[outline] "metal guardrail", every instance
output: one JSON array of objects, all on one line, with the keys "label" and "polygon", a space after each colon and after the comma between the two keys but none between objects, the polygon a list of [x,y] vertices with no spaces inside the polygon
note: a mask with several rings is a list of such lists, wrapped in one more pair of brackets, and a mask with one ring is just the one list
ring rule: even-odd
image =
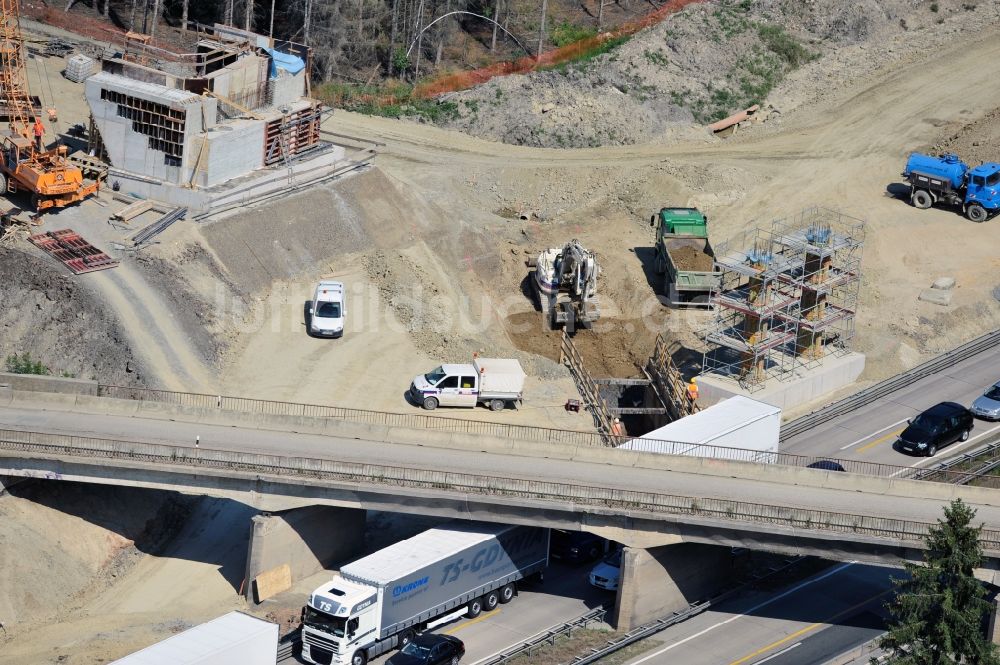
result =
[{"label": "metal guardrail", "polygon": [[276,661],[279,663],[284,660],[292,658],[298,650],[301,643],[301,628],[297,628],[279,639],[277,648]]},{"label": "metal guardrail", "polygon": [[[283,416],[311,417],[372,425],[491,436],[531,442],[600,447],[610,441],[615,448],[631,441],[634,437],[613,437],[595,432],[570,431],[489,421],[469,420],[418,414],[407,414],[229,396],[103,385],[98,385],[98,395],[103,397],[170,404],[178,406]],[[922,479],[923,470],[912,467],[859,460],[803,455],[688,443],[643,438],[641,450],[670,455],[696,456],[759,464],[763,463],[830,470],[833,463],[847,472],[886,478]],[[957,483],[969,473],[953,473],[943,470],[932,481]]]},{"label": "metal guardrail", "polygon": [[556,639],[563,636],[570,637],[573,631],[585,628],[591,623],[603,621],[607,610],[601,606],[575,619],[539,633],[512,647],[482,661],[478,661],[475,665],[504,665],[514,659],[523,656],[531,657],[535,650],[545,646],[554,644]]},{"label": "metal guardrail", "polygon": [[597,446],[605,445],[599,433],[519,425],[490,421],[470,420],[412,413],[385,412],[323,405],[266,400],[253,398],[172,391],[98,384],[98,396],[119,399],[155,402],[180,406],[270,415],[321,418],[381,426],[496,436],[534,442]]},{"label": "metal guardrail", "polygon": [[[214,469],[243,473],[265,474],[282,478],[310,478],[334,482],[365,483],[392,488],[407,487],[485,496],[513,497],[650,513],[782,526],[806,530],[859,535],[918,544],[925,540],[932,523],[875,516],[809,509],[725,499],[685,496],[648,491],[540,480],[533,478],[516,478],[323,459],[252,453],[14,430],[0,430],[0,449],[46,455],[65,461],[69,457],[97,458],[136,461],[183,468]],[[1000,554],[1000,530],[981,531],[980,541],[984,550]]]},{"label": "metal guardrail", "polygon": [[917,475],[915,479],[965,485],[974,483],[979,487],[1000,488],[1000,476],[992,475],[992,471],[1000,466],[1000,434],[993,437],[996,441],[971,452],[960,455],[932,468],[923,471]]},{"label": "metal guardrail", "polygon": [[610,641],[603,647],[594,650],[588,655],[576,658],[571,661],[570,665],[587,665],[597,662],[613,653],[653,635],[669,627],[682,622],[705,611],[714,605],[721,603],[735,596],[748,586],[759,583],[763,579],[768,578],[785,571],[810,557],[797,557],[787,561],[783,566],[773,569],[764,575],[758,576],[705,601],[693,603],[688,607],[669,616],[658,619],[638,627]]},{"label": "metal guardrail", "polygon": [[871,402],[976,355],[997,347],[1000,343],[1000,330],[995,330],[947,352],[941,354],[917,366],[838,401],[784,424],[781,429],[780,440],[784,441],[818,425],[855,410]]}]

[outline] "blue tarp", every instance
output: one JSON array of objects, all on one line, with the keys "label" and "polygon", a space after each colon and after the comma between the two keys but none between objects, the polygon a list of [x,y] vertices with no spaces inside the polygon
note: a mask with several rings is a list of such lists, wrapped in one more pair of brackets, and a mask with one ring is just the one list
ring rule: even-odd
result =
[{"label": "blue tarp", "polygon": [[271,57],[270,71],[269,76],[272,79],[278,76],[277,69],[282,69],[293,75],[297,74],[305,68],[305,63],[303,59],[297,56],[277,51],[273,49],[266,49]]}]

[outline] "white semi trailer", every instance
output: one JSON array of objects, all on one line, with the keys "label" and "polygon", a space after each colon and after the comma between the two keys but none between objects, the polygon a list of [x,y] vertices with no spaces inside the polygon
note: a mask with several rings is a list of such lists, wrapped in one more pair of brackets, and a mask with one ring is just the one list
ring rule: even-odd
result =
[{"label": "white semi trailer", "polygon": [[775,463],[779,449],[781,408],[742,396],[733,396],[694,414],[690,415],[624,443],[619,448],[627,450],[739,460],[760,463]]},{"label": "white semi trailer", "polygon": [[303,611],[302,656],[308,662],[323,665],[365,665],[368,660],[404,644],[431,621],[465,607],[467,616],[472,617],[513,599],[518,581],[542,571],[548,565],[549,535],[547,529],[476,522],[454,522],[427,531],[344,566],[334,578],[314,591]]},{"label": "white semi trailer", "polygon": [[224,665],[229,664],[250,665],[274,665],[276,661],[279,628],[277,624],[237,611],[233,611],[208,622],[201,624],[113,662],[111,665]]}]

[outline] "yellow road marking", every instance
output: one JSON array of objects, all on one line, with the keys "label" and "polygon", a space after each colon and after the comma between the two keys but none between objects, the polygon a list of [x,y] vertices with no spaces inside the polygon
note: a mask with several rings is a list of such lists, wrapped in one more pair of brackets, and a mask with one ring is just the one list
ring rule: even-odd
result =
[{"label": "yellow road marking", "polygon": [[445,634],[452,634],[466,627],[484,620],[499,613],[502,609],[498,608],[490,612],[481,614],[480,616],[469,620],[459,625],[445,631],[441,631]]},{"label": "yellow road marking", "polygon": [[862,452],[879,444],[889,439],[897,437],[905,428],[901,428],[882,436],[867,444],[856,449],[856,452]]},{"label": "yellow road marking", "polygon": [[752,659],[757,656],[767,652],[819,627],[829,624],[835,621],[846,614],[850,613],[874,600],[891,592],[891,589],[887,589],[841,611],[819,623],[814,623],[799,630],[785,637],[757,650],[750,654],[732,662],[728,665],[740,665]]},{"label": "yellow road marking", "polygon": [[767,652],[823,625],[822,623],[814,623],[799,630],[783,638],[757,650],[750,654],[730,663],[730,665],[740,665],[745,662],[752,659],[757,656]]}]

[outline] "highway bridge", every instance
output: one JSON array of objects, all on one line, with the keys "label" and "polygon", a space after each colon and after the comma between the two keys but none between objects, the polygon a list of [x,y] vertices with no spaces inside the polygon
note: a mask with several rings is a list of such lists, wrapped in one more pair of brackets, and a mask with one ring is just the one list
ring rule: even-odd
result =
[{"label": "highway bridge", "polygon": [[[828,435],[812,439],[805,431],[786,444],[794,452],[772,456],[769,464],[624,451],[603,447],[595,435],[421,416],[383,414],[220,397],[104,388],[103,396],[0,389],[0,475],[136,486],[229,497],[271,512],[325,504],[343,510],[370,509],[588,530],[626,544],[637,553],[630,566],[640,572],[655,558],[659,575],[686,568],[690,562],[712,558],[705,551],[739,547],[895,565],[920,558],[924,537],[948,501],[960,497],[978,511],[987,563],[980,576],[990,581],[1000,564],[1000,510],[994,489],[914,479],[923,461],[880,450],[882,463],[845,455],[848,473],[806,467],[813,460],[834,456],[828,439],[854,454],[876,449],[884,435],[870,434],[876,445],[842,445],[858,428],[883,427],[882,421],[947,398],[966,401],[988,383],[1000,352],[992,347],[943,374],[931,375],[879,399],[880,408],[866,407],[819,425]],[[643,619],[667,606],[645,607],[641,598],[632,598],[632,613]],[[986,427],[979,440],[993,439],[993,428]]]}]

